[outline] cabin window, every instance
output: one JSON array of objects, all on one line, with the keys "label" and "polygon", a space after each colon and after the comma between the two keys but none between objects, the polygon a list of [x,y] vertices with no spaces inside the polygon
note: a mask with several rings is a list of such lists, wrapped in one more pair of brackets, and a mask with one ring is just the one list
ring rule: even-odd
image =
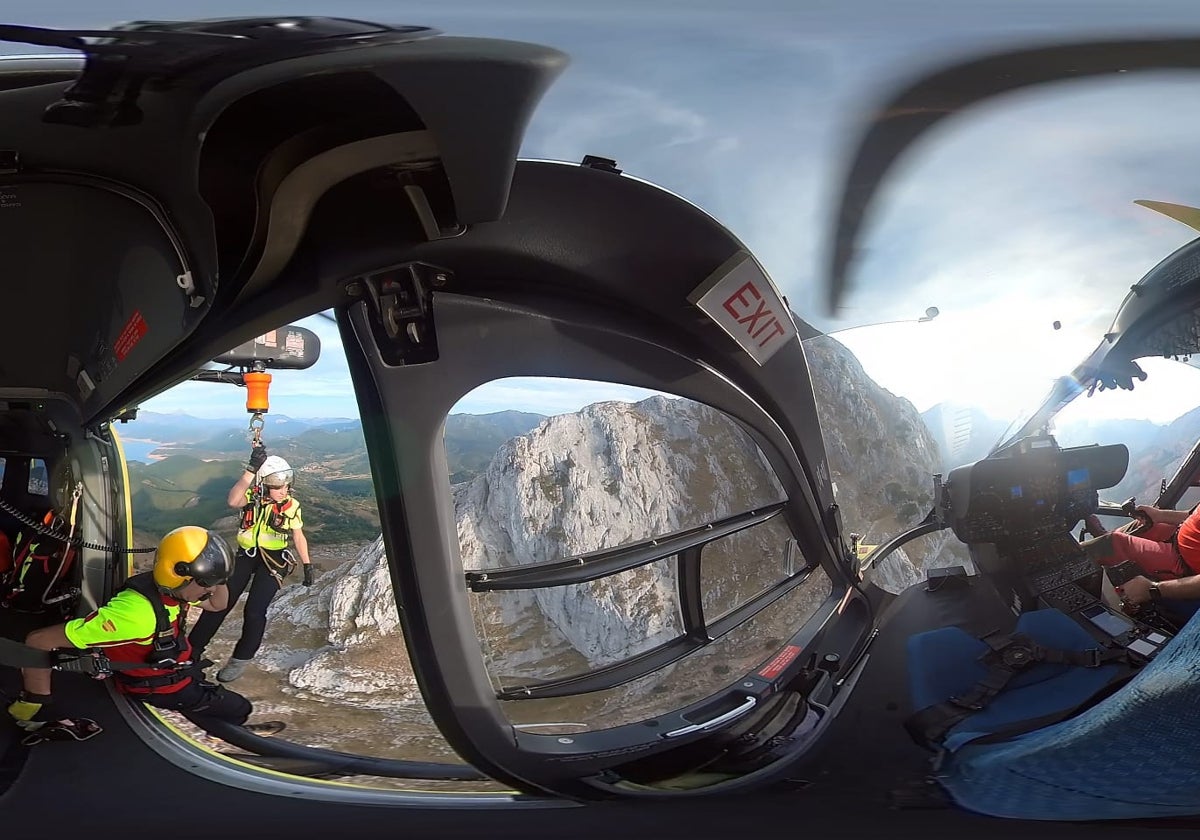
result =
[{"label": "cabin window", "polygon": [[[510,722],[546,731],[609,727],[666,712],[728,686],[768,658],[811,617],[832,589],[827,576],[805,560],[781,511],[786,494],[766,457],[742,425],[715,408],[688,399],[614,384],[575,380],[522,378],[492,382],[463,397],[447,418],[444,439],[464,571],[473,579],[486,572],[493,583],[472,584],[471,601],[483,658]],[[685,652],[647,674],[629,670],[636,658],[704,636],[704,628],[742,608],[748,611],[720,630],[718,641]],[[586,580],[557,586],[546,570],[594,569],[637,552],[652,560]],[[549,684],[559,696],[508,700],[503,695]],[[504,574],[509,588],[485,590]]]},{"label": "cabin window", "polygon": [[563,698],[502,701],[501,708],[508,720],[517,727],[541,734],[552,734],[600,730],[637,722],[670,712],[709,696],[759,668],[775,656],[795,631],[798,619],[811,614],[830,593],[830,580],[819,569],[805,582],[762,611],[756,617],[675,664],[629,683],[609,689]]},{"label": "cabin window", "polygon": [[[1147,358],[1137,361],[1148,377],[1131,391],[1111,389],[1097,392],[1090,398],[1077,398],[1054,418],[1054,435],[1061,446],[1123,444],[1129,448],[1129,466],[1121,481],[1114,487],[1099,489],[1100,500],[1117,505],[1132,497],[1139,504],[1154,505],[1164,485],[1173,483],[1196,442],[1194,418],[1197,412],[1191,404],[1200,382],[1200,371],[1191,365],[1169,359]],[[1188,486],[1200,482],[1200,472],[1181,481],[1182,496],[1173,507],[1186,511],[1200,502],[1200,487]],[[1105,526],[1111,529],[1125,524],[1130,520],[1123,516],[1102,517]]]},{"label": "cabin window", "polygon": [[[371,465],[335,324],[315,316],[298,323],[316,332],[325,344],[320,360],[308,371],[273,370],[271,405],[262,434],[270,453],[283,456],[295,469],[293,490],[300,503],[315,580],[312,588],[303,588],[299,569],[290,574],[270,604],[264,641],[247,676],[232,685],[288,726],[286,737],[294,742],[363,756],[457,764],[462,761],[443,738],[426,711],[407,656],[380,529]],[[233,543],[238,520],[227,504],[227,492],[241,474],[250,449],[244,412],[245,391],[222,383],[186,382],[142,405],[137,417],[119,430],[128,455],[141,455],[128,463],[136,542],[151,548],[163,533],[184,524],[209,523]],[[236,607],[206,650],[219,667],[228,659],[241,632],[243,606]],[[378,778],[365,782],[374,787],[414,789],[445,787],[445,782]],[[198,729],[173,713],[164,713],[186,732],[199,736]],[[134,555],[141,571],[152,567],[153,553]],[[493,783],[477,783],[480,789],[494,789]]]},{"label": "cabin window", "polygon": [[706,544],[702,549],[701,560],[703,605],[705,617],[711,620],[723,617],[753,598],[774,586],[781,580],[794,574],[806,565],[792,536],[784,521],[777,517],[761,524]]},{"label": "cabin window", "polygon": [[44,459],[34,457],[30,462],[27,489],[28,494],[32,496],[40,496],[44,497],[49,495],[49,474]]}]

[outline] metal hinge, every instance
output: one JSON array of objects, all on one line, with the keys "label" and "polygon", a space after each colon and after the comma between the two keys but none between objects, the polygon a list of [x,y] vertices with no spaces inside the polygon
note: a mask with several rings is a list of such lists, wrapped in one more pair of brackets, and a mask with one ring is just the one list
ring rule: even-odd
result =
[{"label": "metal hinge", "polygon": [[622,170],[618,168],[616,160],[592,155],[585,155],[582,160],[580,165],[583,167],[609,172],[615,174],[621,174]]},{"label": "metal hinge", "polygon": [[422,263],[410,263],[380,271],[358,278],[364,291],[372,328],[381,356],[386,364],[394,366],[435,362],[439,357],[432,307],[433,290],[448,285],[451,280],[451,272]]}]

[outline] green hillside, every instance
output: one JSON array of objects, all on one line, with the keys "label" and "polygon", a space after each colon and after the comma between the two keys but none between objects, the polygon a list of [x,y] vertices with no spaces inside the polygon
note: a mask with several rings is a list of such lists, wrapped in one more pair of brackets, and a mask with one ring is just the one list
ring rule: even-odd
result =
[{"label": "green hillside", "polygon": [[152,533],[161,533],[184,524],[199,524],[207,526],[228,513],[225,496],[234,479],[229,478],[237,466],[218,462],[208,462],[186,455],[175,455],[149,465],[133,462],[129,464],[133,512],[138,529]]},{"label": "green hillside", "polygon": [[[323,425],[289,424],[294,434],[271,436],[269,427],[263,435],[270,454],[283,456],[296,471],[295,495],[302,502],[306,534],[313,543],[356,542],[375,538],[380,529],[368,456],[360,421],[333,421]],[[227,492],[240,475],[249,447],[244,429],[226,429],[196,440],[172,442],[169,456],[149,464],[129,462],[134,519],[138,529],[156,535],[188,523],[207,526],[234,513],[225,503]],[[534,428],[545,418],[536,414],[508,411],[485,415],[458,414],[447,417],[445,439],[451,483],[469,480],[484,470],[502,443]]]},{"label": "green hillside", "polygon": [[505,411],[486,415],[455,414],[447,417],[444,436],[451,483],[469,481],[485,469],[500,446],[512,438],[534,429],[545,418],[541,415],[514,411]]},{"label": "green hillside", "polygon": [[[204,461],[187,455],[174,455],[153,464],[130,463],[131,496],[134,519],[140,531],[158,535],[185,524],[198,524],[207,527],[235,512],[226,505],[226,494],[241,473],[242,461]],[[364,541],[378,536],[380,527],[369,475],[364,478],[328,481],[300,474],[293,492],[302,503],[306,534],[312,542],[325,543]]]}]

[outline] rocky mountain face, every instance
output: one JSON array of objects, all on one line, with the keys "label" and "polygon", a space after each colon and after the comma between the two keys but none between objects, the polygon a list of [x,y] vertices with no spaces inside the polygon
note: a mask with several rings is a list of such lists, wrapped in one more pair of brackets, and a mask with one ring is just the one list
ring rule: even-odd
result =
[{"label": "rocky mountain face", "polygon": [[286,673],[288,685],[302,693],[371,708],[387,708],[419,697],[399,631],[399,618],[380,537],[353,560],[319,576],[311,590],[291,583],[276,598],[270,607],[267,636],[257,661],[265,669]]},{"label": "rocky mountain face", "polygon": [[[502,568],[581,555],[698,526],[782,499],[782,490],[765,458],[745,432],[721,413],[688,400],[656,397],[634,404],[609,401],[543,420],[537,427],[502,444],[481,474],[452,488],[462,560],[466,569]],[[275,599],[259,664],[285,678],[295,693],[371,708],[416,699],[419,693],[404,653],[381,540],[376,540],[353,560],[320,575],[311,591],[291,584]],[[645,651],[680,632],[674,561],[665,561],[582,585],[470,596],[492,678],[503,684],[584,670]],[[940,463],[937,448],[913,406],[876,386],[845,347],[822,337],[806,344],[823,416],[830,465],[847,526],[875,543],[922,519],[932,501],[931,475]],[[720,615],[778,580],[788,549],[786,531],[768,523],[737,534],[736,550],[705,550],[705,611]],[[822,573],[800,595],[779,627],[766,620],[757,635],[738,641],[756,655],[796,622],[795,610],[812,610],[829,590]],[[899,552],[874,573],[877,582],[894,592],[924,577],[907,555]],[[941,539],[922,546],[920,566],[947,562]]]},{"label": "rocky mountain face", "polygon": [[[863,544],[878,544],[922,521],[934,503],[932,475],[941,471],[942,453],[920,414],[908,400],[895,396],[868,377],[855,356],[835,339],[823,335],[804,342],[810,365],[836,497],[847,529],[861,533]],[[965,548],[948,530],[921,538],[896,551],[871,573],[873,582],[894,594],[923,579],[926,568],[961,564],[972,568]]]},{"label": "rocky mountain face", "polygon": [[1055,430],[1061,445],[1111,444],[1118,443],[1126,445],[1131,453],[1129,467],[1121,482],[1115,486],[1101,491],[1102,498],[1119,503],[1129,497],[1136,497],[1139,503],[1152,503],[1157,498],[1162,481],[1170,481],[1200,437],[1200,409],[1193,409],[1165,425],[1157,425],[1144,420],[1133,420],[1098,422]]},{"label": "rocky mountain face", "polygon": [[[782,489],[760,451],[740,427],[712,409],[688,401],[655,397],[635,405],[616,402],[595,404],[576,413],[548,418],[531,433],[513,438],[499,448],[484,474],[453,488],[462,560],[466,569],[501,568],[580,555],[694,527],[782,499]],[[484,651],[497,678],[535,678],[603,664],[655,646],[679,633],[675,563],[670,559],[587,584],[473,597],[482,637],[492,642]],[[286,671],[292,687],[335,699],[365,701],[382,688],[408,696],[416,687],[396,648],[398,619],[391,597],[391,586],[379,539],[351,563],[321,576],[310,592],[291,586],[273,602],[266,665]],[[774,566],[743,564],[733,589],[755,595],[776,578],[787,549],[777,526],[746,531],[740,551],[776,559]],[[718,551],[705,571],[712,583],[714,604],[731,582]]]}]

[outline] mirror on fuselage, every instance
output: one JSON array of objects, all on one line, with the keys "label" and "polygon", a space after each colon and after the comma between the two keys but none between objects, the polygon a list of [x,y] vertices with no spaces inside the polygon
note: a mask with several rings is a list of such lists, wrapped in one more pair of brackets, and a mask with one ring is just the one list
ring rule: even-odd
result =
[{"label": "mirror on fuselage", "polygon": [[290,324],[271,331],[239,345],[214,359],[213,363],[249,367],[260,365],[268,369],[281,370],[305,370],[316,364],[320,357],[321,343],[316,333],[308,329]]},{"label": "mirror on fuselage", "polygon": [[[489,383],[464,396],[446,419],[445,438],[463,571],[478,573],[595,556],[768,507],[784,500],[784,491],[762,452],[742,427],[720,411],[691,400],[608,383],[522,377]],[[722,689],[772,655],[813,614],[832,588],[821,570],[767,608],[706,647],[662,669],[615,686],[586,691],[564,686],[561,696],[519,699],[522,688],[578,678],[626,662],[683,634],[686,612],[675,555],[583,583],[470,593],[482,656],[506,717],[518,727],[543,734],[609,728],[672,711]],[[807,566],[781,515],[708,542],[700,550],[698,608],[707,622],[716,623]]]}]

